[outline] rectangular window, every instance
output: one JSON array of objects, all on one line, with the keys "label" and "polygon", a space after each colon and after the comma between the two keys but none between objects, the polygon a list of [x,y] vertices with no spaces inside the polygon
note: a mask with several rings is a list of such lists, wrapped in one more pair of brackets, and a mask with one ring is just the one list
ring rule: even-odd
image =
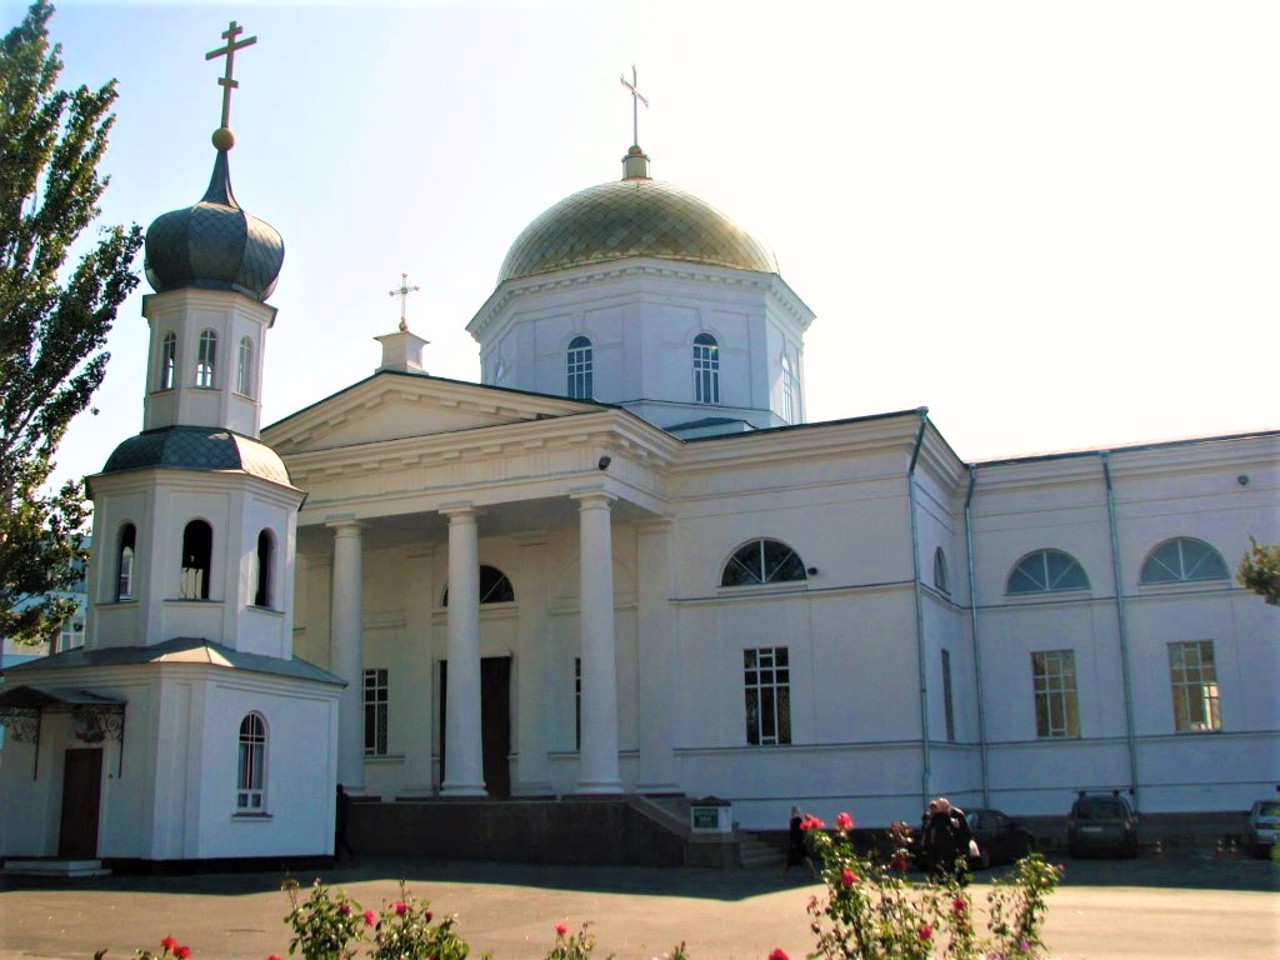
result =
[{"label": "rectangular window", "polygon": [[941,656],[944,709],[946,736],[948,742],[955,742],[955,730],[952,687],[951,663],[949,651],[943,650]]},{"label": "rectangular window", "polygon": [[574,697],[575,719],[575,749],[581,751],[581,720],[582,698],[582,681],[581,658],[574,658]]},{"label": "rectangular window", "polygon": [[1037,738],[1079,738],[1079,714],[1073,650],[1032,652],[1033,682]]},{"label": "rectangular window", "polygon": [[789,744],[791,740],[789,683],[789,659],[787,646],[744,650],[744,675],[747,742],[752,745]]},{"label": "rectangular window", "polygon": [[1176,642],[1168,645],[1174,713],[1175,730],[1179,732],[1192,732],[1220,730],[1219,694],[1212,640]]},{"label": "rectangular window", "polygon": [[386,668],[364,670],[363,702],[364,706],[364,756],[386,756],[388,751],[388,672]]}]

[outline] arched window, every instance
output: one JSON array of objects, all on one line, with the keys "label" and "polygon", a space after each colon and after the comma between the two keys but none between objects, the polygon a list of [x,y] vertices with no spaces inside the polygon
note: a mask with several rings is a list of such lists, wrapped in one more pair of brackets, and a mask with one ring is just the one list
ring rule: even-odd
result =
[{"label": "arched window", "polygon": [[121,528],[119,537],[116,568],[116,583],[115,600],[119,602],[133,600],[133,572],[136,544],[136,527],[128,522]]},{"label": "arched window", "polygon": [[255,588],[253,604],[260,607],[271,607],[272,596],[274,538],[270,530],[265,529],[259,532],[255,562]]},{"label": "arched window", "polygon": [[205,388],[211,388],[215,386],[217,342],[217,334],[212,330],[205,330],[200,334],[195,375],[195,386]]},{"label": "arched window", "polygon": [[[487,565],[481,565],[479,571],[479,604],[485,604],[514,602],[515,598],[513,586],[507,576],[498,568]],[[442,606],[447,607],[449,598],[447,586],[443,596]]]},{"label": "arched window", "polygon": [[949,577],[946,557],[941,547],[935,549],[933,575],[935,588],[940,592],[946,595],[950,595]]},{"label": "arched window", "polygon": [[738,548],[725,565],[722,572],[721,586],[750,585],[807,580],[806,569],[800,557],[786,544],[777,540],[762,538],[748,543]]},{"label": "arched window", "polygon": [[262,813],[265,809],[265,753],[267,741],[266,725],[262,715],[252,711],[242,719],[239,729],[239,739],[236,813]]},{"label": "arched window", "polygon": [[251,339],[247,336],[242,338],[239,345],[238,356],[236,389],[239,394],[248,397],[253,397],[253,345]]},{"label": "arched window", "polygon": [[795,377],[789,360],[784,351],[781,360],[782,410],[783,419],[789,424],[796,422],[796,414]]},{"label": "arched window", "polygon": [[1042,549],[1026,555],[1015,565],[1008,578],[1007,593],[1013,595],[1078,590],[1086,590],[1090,587],[1087,575],[1079,563],[1067,553],[1054,549]]},{"label": "arched window", "polygon": [[177,338],[175,332],[167,332],[163,338],[162,343],[158,386],[160,390],[172,390],[175,384]]},{"label": "arched window", "polygon": [[212,552],[213,531],[208,523],[202,520],[192,520],[185,528],[183,538],[180,597],[184,599],[208,599]]},{"label": "arched window", "polygon": [[586,336],[577,336],[569,344],[567,356],[567,396],[576,399],[590,399],[594,396],[593,387],[593,349],[591,341]]},{"label": "arched window", "polygon": [[1184,537],[1179,537],[1164,541],[1153,549],[1146,558],[1141,569],[1141,584],[1228,579],[1229,573],[1225,562],[1217,550],[1201,540]]},{"label": "arched window", "polygon": [[693,350],[693,364],[695,384],[695,402],[707,404],[716,404],[720,403],[719,384],[719,359],[717,342],[711,334],[702,333],[695,336]]}]

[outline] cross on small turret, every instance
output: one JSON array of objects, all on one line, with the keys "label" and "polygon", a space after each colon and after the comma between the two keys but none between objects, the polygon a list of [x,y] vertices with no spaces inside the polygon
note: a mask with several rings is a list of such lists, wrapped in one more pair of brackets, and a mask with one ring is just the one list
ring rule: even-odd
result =
[{"label": "cross on small turret", "polygon": [[218,84],[223,87],[223,95],[221,121],[221,128],[229,129],[230,98],[232,89],[238,88],[238,82],[233,79],[233,68],[235,51],[257,43],[257,36],[238,41],[237,38],[244,30],[233,20],[226,31],[220,35],[227,41],[227,45],[209,52],[205,55],[207,61],[223,55],[227,58],[224,76],[218,79]]},{"label": "cross on small turret", "polygon": [[406,332],[408,328],[405,311],[405,307],[407,298],[411,293],[420,291],[420,287],[416,285],[410,286],[407,282],[407,273],[401,273],[402,281],[400,287],[389,291],[390,296],[400,298],[400,319],[399,328],[401,332]]},{"label": "cross on small turret", "polygon": [[633,145],[639,146],[638,131],[638,107],[641,102],[649,108],[649,101],[637,90],[637,72],[634,63],[632,69],[632,81],[628,82],[624,75],[620,78],[622,85],[629,90],[633,100]]}]

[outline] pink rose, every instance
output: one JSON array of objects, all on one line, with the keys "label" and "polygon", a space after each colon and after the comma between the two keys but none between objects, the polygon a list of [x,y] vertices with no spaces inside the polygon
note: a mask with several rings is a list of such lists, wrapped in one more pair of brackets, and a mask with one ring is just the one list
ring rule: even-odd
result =
[{"label": "pink rose", "polygon": [[775,948],[768,956],[768,960],[789,960],[789,958],[785,952],[779,948]]},{"label": "pink rose", "polygon": [[556,932],[558,936],[562,937],[566,935],[568,931],[567,925],[563,923],[557,923],[555,927]]},{"label": "pink rose", "polygon": [[846,812],[842,812],[837,815],[835,822],[836,829],[842,832],[846,832],[853,828],[854,823],[850,814]]},{"label": "pink rose", "polygon": [[277,955],[272,955],[267,958],[267,960],[281,960],[281,958]]},{"label": "pink rose", "polygon": [[407,904],[402,901],[397,901],[392,904],[393,911],[399,916],[404,916],[409,909]]},{"label": "pink rose", "polygon": [[377,916],[373,910],[366,910],[363,915],[365,925],[371,927],[375,925],[377,918]]},{"label": "pink rose", "polygon": [[841,885],[847,889],[851,888],[858,879],[856,874],[850,869],[846,869],[842,872],[841,879]]},{"label": "pink rose", "polygon": [[825,827],[824,821],[811,815],[807,815],[801,823],[799,827],[803,830],[821,829]]}]

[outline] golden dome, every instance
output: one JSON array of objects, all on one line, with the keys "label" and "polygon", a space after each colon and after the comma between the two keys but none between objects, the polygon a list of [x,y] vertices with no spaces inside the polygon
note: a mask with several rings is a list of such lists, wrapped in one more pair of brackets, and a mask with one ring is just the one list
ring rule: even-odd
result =
[{"label": "golden dome", "polygon": [[636,257],[650,257],[768,273],[779,273],[776,260],[767,247],[710,205],[672,184],[640,176],[590,187],[561,201],[536,218],[513,243],[501,267],[497,283],[578,267]]}]

